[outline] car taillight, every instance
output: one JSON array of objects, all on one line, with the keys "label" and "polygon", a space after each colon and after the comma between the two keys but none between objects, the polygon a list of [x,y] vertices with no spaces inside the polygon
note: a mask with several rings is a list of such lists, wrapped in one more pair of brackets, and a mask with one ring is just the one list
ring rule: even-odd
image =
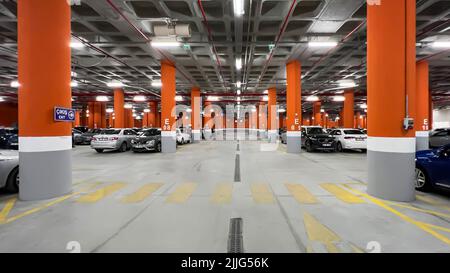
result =
[{"label": "car taillight", "polygon": [[98,140],[94,137],[92,137],[92,140],[94,141]]},{"label": "car taillight", "polygon": [[119,139],[118,137],[112,137],[109,139],[115,141]]}]

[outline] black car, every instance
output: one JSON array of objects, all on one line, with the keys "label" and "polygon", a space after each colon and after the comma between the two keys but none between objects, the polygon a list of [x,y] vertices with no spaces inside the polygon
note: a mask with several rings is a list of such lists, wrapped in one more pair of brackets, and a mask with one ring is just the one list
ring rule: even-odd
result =
[{"label": "black car", "polygon": [[92,137],[95,135],[99,135],[104,130],[100,129],[89,129],[89,130],[81,135],[81,137],[79,137],[79,141],[78,143],[78,139],[76,144],[85,145],[90,145],[91,143]]},{"label": "black car", "polygon": [[[16,128],[0,128],[0,149],[18,149],[12,144],[16,144],[18,141],[14,141],[18,139],[18,129]],[[15,147],[11,147],[11,145],[13,146]]]},{"label": "black car", "polygon": [[132,147],[132,151],[135,152],[143,152],[152,151],[161,152],[161,130],[159,129],[145,129],[140,132],[138,136],[131,141]]},{"label": "black car", "polygon": [[302,146],[309,152],[313,152],[317,150],[324,151],[330,151],[334,152],[336,149],[336,141],[334,137],[325,132],[322,127],[302,127]]},{"label": "black car", "polygon": [[85,133],[89,131],[89,128],[86,126],[76,126],[78,127],[74,127],[74,129],[81,132],[81,133]]}]

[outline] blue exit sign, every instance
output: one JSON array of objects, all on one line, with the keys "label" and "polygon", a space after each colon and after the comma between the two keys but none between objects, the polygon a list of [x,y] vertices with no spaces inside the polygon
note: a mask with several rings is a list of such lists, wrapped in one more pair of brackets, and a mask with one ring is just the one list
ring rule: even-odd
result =
[{"label": "blue exit sign", "polygon": [[59,107],[55,107],[54,110],[54,121],[61,122],[74,122],[75,120],[75,110],[73,109]]}]

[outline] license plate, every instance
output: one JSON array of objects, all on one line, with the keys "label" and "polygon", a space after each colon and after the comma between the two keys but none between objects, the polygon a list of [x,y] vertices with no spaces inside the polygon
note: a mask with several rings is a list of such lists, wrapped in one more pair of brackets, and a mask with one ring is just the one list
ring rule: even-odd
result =
[{"label": "license plate", "polygon": [[108,138],[99,138],[99,141],[108,141]]},{"label": "license plate", "polygon": [[135,145],[135,148],[143,148],[143,145]]},{"label": "license plate", "polygon": [[331,144],[323,144],[324,147],[331,147]]},{"label": "license plate", "polygon": [[355,140],[357,141],[364,141],[364,139],[360,138],[358,139]]}]

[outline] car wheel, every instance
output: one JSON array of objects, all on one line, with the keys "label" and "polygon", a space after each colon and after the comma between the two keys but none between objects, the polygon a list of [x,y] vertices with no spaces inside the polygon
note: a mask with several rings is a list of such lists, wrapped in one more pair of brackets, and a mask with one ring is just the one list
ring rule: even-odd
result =
[{"label": "car wheel", "polygon": [[415,186],[416,190],[421,191],[427,191],[431,188],[428,177],[424,170],[421,168],[416,168],[415,171]]},{"label": "car wheel", "polygon": [[104,150],[102,149],[95,149],[97,153],[103,153]]},{"label": "car wheel", "polygon": [[363,153],[367,153],[367,149],[362,149],[361,152]]},{"label": "car wheel", "polygon": [[338,152],[342,152],[343,150],[342,144],[339,142],[336,144],[336,151]]},{"label": "car wheel", "polygon": [[157,149],[156,147],[157,152],[161,152],[162,148],[161,150],[161,143],[160,141],[157,145]]},{"label": "car wheel", "polygon": [[306,149],[308,153],[314,152],[313,151],[313,149],[311,144],[308,140],[305,144]]},{"label": "car wheel", "polygon": [[12,171],[9,175],[7,180],[6,187],[5,187],[7,191],[13,193],[17,193],[19,190],[19,169],[17,166],[16,168],[12,170]]},{"label": "car wheel", "polygon": [[127,145],[125,142],[121,144],[119,151],[122,152],[126,152],[127,150]]}]

